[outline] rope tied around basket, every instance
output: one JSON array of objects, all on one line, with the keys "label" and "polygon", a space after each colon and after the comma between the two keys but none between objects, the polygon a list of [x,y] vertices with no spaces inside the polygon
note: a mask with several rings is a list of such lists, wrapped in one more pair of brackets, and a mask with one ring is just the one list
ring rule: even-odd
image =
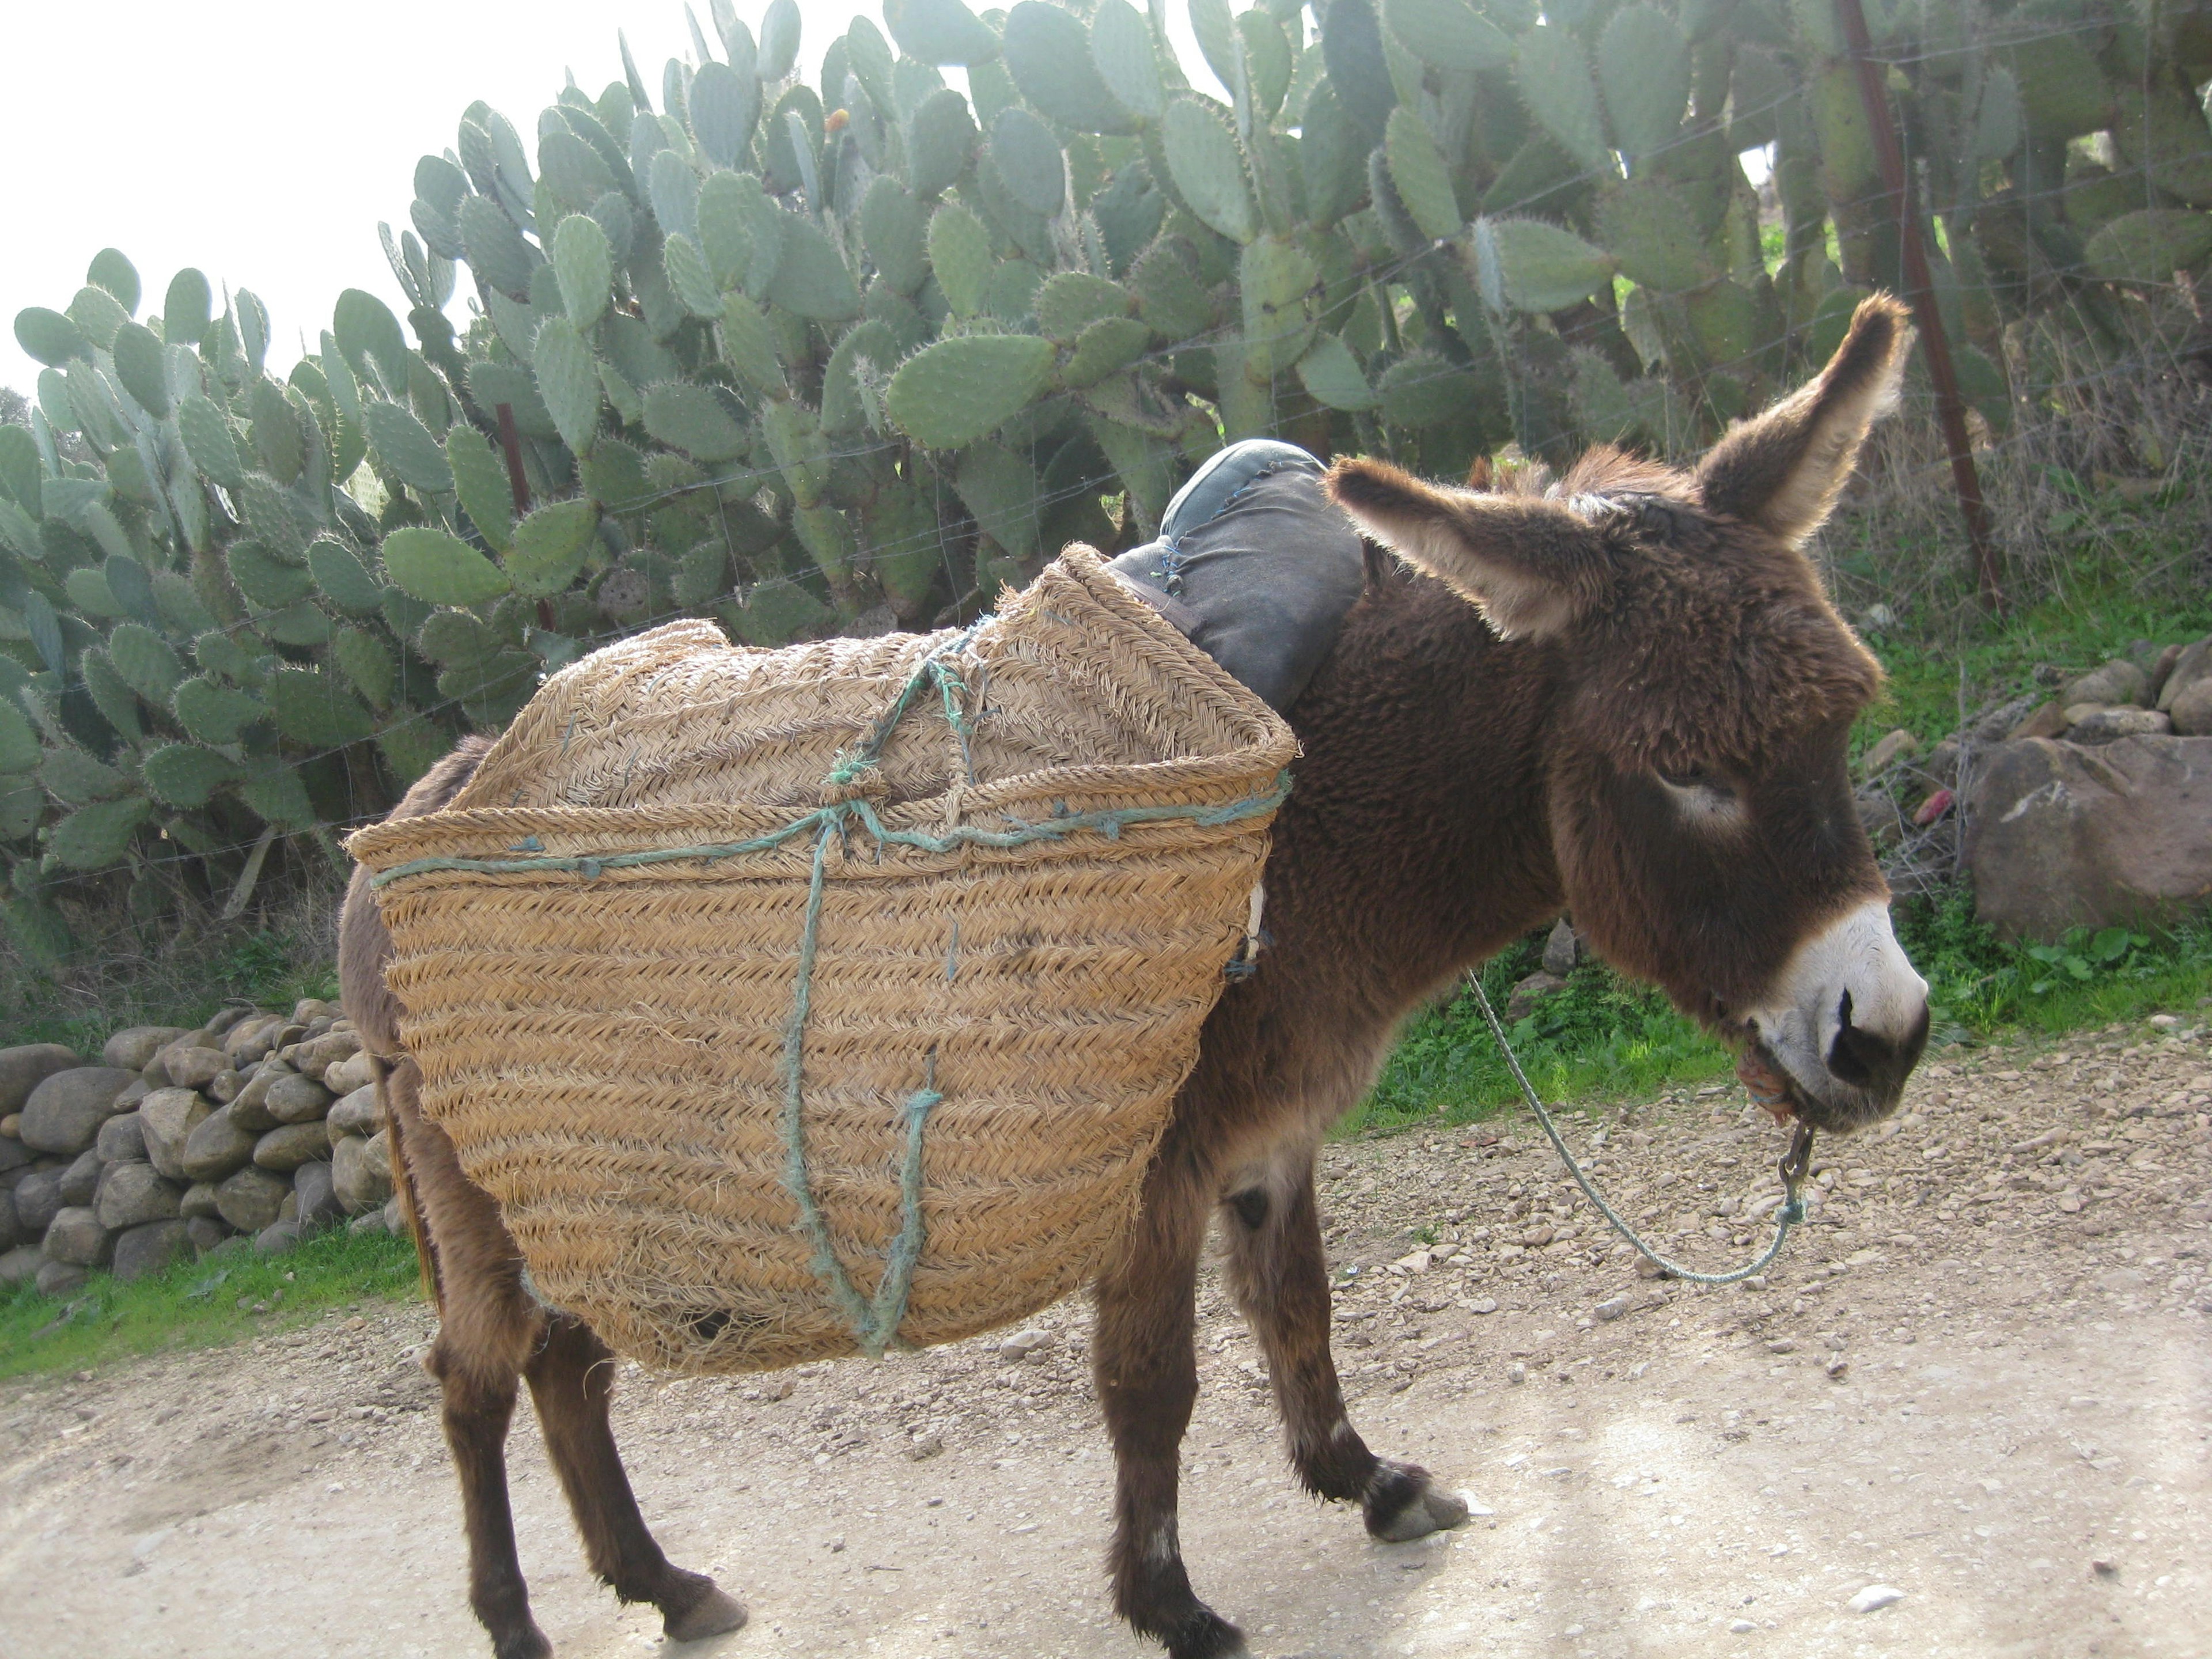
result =
[{"label": "rope tied around basket", "polygon": [[[799,1210],[799,1228],[811,1245],[810,1265],[870,1358],[909,1345],[899,1334],[927,1233],[921,1193],[927,1120],[944,1097],[936,1086],[936,1049],[926,1057],[924,1081],[896,1109],[903,1135],[900,1175],[902,1220],[872,1296],[862,1296],[835,1250],[830,1224],[812,1187],[805,1136],[805,1052],[830,847],[857,830],[878,843],[941,854],[968,848],[1011,849],[1091,832],[1116,839],[1127,826],[1176,821],[1207,829],[1273,814],[1291,793],[1287,769],[1258,793],[1213,805],[1167,804],[1075,811],[1061,807],[1048,817],[1031,822],[1009,818],[1002,830],[948,820],[940,833],[887,826],[878,811],[890,793],[881,763],[884,749],[927,686],[936,688],[940,710],[960,744],[962,764],[951,782],[956,796],[976,783],[969,750],[975,721],[966,705],[975,693],[948,657],[963,650],[991,619],[988,617],[928,653],[858,746],[838,756],[820,786],[820,805],[763,835],[736,842],[574,855],[545,854],[532,839],[507,849],[536,855],[503,858],[423,857],[372,875],[373,889],[434,873],[573,873],[589,882],[608,872],[682,861],[717,860],[778,850],[811,833],[814,841],[789,1012],[782,1028],[781,1184]],[[957,920],[947,957],[947,980],[957,973]]]}]

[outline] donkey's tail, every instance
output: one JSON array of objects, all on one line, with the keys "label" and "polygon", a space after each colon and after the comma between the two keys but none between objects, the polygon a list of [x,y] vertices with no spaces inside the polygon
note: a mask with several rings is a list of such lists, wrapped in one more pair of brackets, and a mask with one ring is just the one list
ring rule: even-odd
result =
[{"label": "donkey's tail", "polygon": [[434,1237],[423,1223],[416,1182],[406,1147],[404,1127],[404,1116],[392,1098],[392,1066],[381,1056],[371,1055],[379,1103],[383,1107],[391,1168],[399,1213],[416,1249],[422,1284],[426,1296],[442,1316],[444,1310],[437,1249]]}]

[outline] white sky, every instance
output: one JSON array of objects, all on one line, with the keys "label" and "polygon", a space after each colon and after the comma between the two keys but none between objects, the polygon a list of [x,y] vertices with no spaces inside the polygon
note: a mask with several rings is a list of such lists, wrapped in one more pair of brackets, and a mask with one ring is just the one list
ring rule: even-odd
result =
[{"label": "white sky", "polygon": [[[139,315],[157,311],[172,274],[196,264],[216,286],[248,287],[268,306],[273,326],[269,368],[281,377],[328,322],[343,289],[363,287],[406,313],[377,240],[378,221],[405,228],[416,158],[452,148],[461,111],[479,98],[507,115],[534,151],[536,116],[562,88],[567,69],[592,96],[622,75],[616,31],[624,31],[656,106],[664,61],[690,52],[681,0],[381,0],[374,6],[304,3],[300,0],[0,0],[0,382],[33,397],[38,366],[16,347],[12,319],[26,306],[67,307],[95,252],[112,244],[133,261],[144,289]],[[824,50],[863,9],[882,27],[873,0],[803,0],[802,62],[812,80]],[[1183,60],[1210,84],[1190,39],[1186,6],[1170,0],[1171,22]],[[737,11],[757,29],[768,0],[738,0]],[[447,310],[459,321],[465,314],[465,278]],[[706,0],[693,0],[702,25],[712,37]]]}]

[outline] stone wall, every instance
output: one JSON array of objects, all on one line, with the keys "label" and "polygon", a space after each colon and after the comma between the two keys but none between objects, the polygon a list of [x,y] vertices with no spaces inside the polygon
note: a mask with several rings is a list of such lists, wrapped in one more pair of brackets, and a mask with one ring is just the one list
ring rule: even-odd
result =
[{"label": "stone wall", "polygon": [[187,1257],[233,1249],[279,1254],[316,1231],[344,1224],[356,1232],[400,1230],[383,1115],[357,1035],[333,1003],[306,999],[289,1012],[230,1007],[200,1028],[132,1027],[109,1036],[96,1064],[53,1043],[0,1048],[0,1285],[33,1281],[48,1295],[70,1295],[98,1268],[132,1279]]}]

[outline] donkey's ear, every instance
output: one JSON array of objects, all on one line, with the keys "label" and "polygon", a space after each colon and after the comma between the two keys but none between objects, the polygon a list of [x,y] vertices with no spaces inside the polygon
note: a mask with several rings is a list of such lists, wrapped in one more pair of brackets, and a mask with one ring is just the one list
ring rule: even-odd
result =
[{"label": "donkey's ear", "polygon": [[1818,378],[1761,415],[1737,426],[1702,460],[1696,476],[1707,507],[1757,524],[1794,547],[1806,541],[1825,521],[1852,470],[1871,423],[1894,407],[1912,338],[1905,306],[1887,295],[1875,295],[1859,304],[1842,345]]},{"label": "donkey's ear", "polygon": [[1365,533],[1475,604],[1503,637],[1540,637],[1559,634],[1595,604],[1603,591],[1607,556],[1588,521],[1561,505],[1538,498],[1432,487],[1386,462],[1358,458],[1337,462],[1327,477],[1328,492]]}]

